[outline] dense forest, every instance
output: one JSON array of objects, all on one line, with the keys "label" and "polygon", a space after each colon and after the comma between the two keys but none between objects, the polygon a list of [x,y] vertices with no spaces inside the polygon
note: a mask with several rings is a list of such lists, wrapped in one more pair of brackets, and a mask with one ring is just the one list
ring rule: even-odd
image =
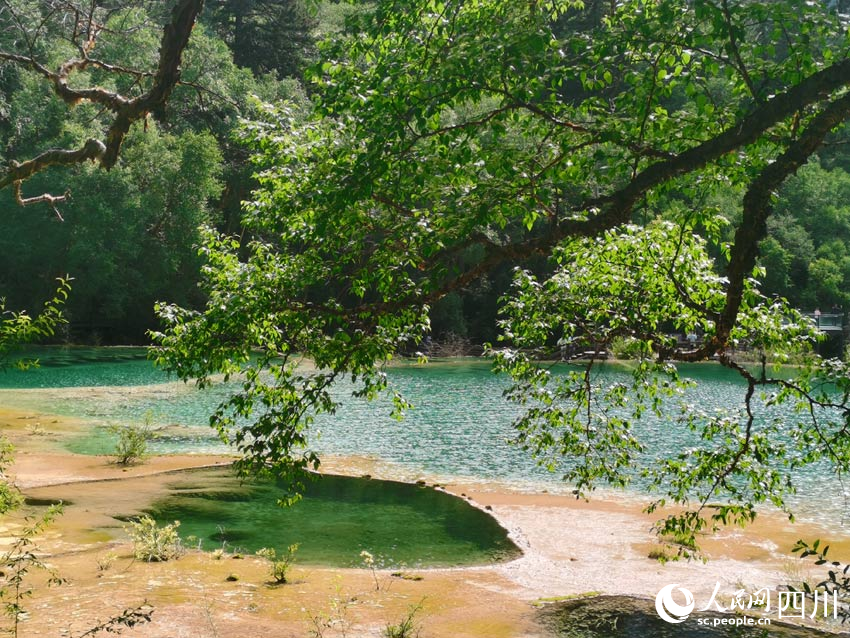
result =
[{"label": "dense forest", "polygon": [[[0,192],[4,231],[0,239],[0,288],[9,308],[33,310],[56,289],[56,277],[71,276],[73,290],[65,310],[69,322],[62,340],[93,343],[144,343],[157,324],[153,304],[159,300],[200,308],[206,300],[197,285],[203,258],[199,253],[200,227],[205,224],[247,241],[251,234],[242,227],[242,204],[257,186],[246,120],[259,119],[260,103],[286,102],[306,111],[320,71],[322,42],[354,37],[363,24],[357,19],[370,5],[325,0],[317,5],[305,0],[219,0],[208,2],[186,50],[182,78],[166,108],[130,131],[117,166],[107,173],[91,165],[43,172],[29,181],[26,189],[37,192],[58,181],[72,195],[59,205],[17,206],[10,188]],[[850,308],[850,139],[841,129],[781,189],[761,251],[764,293],[786,297],[792,305],[806,311]],[[82,104],[69,111],[37,73],[14,63],[0,63],[0,161],[6,162],[84,140],[104,115],[96,104]],[[508,261],[466,285],[443,296],[430,309],[432,337],[439,342],[459,338],[476,344],[495,340],[498,300],[509,289],[514,262]],[[157,11],[155,3],[115,2],[97,46],[99,56],[121,66],[138,67],[157,53],[158,33],[144,27]],[[633,221],[643,224],[652,218],[674,217],[687,208],[714,209],[737,226],[741,193],[724,185],[709,192],[669,194],[634,210]],[[551,24],[554,34],[565,39],[602,21],[605,7],[597,1]],[[67,41],[43,36],[37,43],[43,58],[58,64],[67,53]],[[79,81],[133,83],[133,77],[115,79],[101,69],[86,69]],[[672,108],[700,98],[673,90],[663,99]],[[481,258],[474,246],[455,255],[460,268]],[[0,48],[12,48],[15,29],[0,29]],[[550,267],[544,258],[522,262],[541,272]],[[22,11],[38,12],[41,2],[21,2]],[[582,86],[563,88],[580,97]]]},{"label": "dense forest", "polygon": [[[302,0],[224,0],[208,2],[184,56],[181,81],[165,108],[128,133],[118,165],[108,173],[89,163],[70,171],[51,169],[33,178],[26,187],[32,191],[47,190],[57,181],[71,196],[55,209],[45,203],[25,208],[16,204],[11,188],[0,193],[4,232],[0,242],[0,288],[9,308],[34,310],[55,291],[57,277],[71,276],[74,290],[67,304],[65,341],[96,343],[145,343],[146,331],[156,326],[153,303],[164,298],[197,307],[204,299],[198,288],[200,226],[205,225],[240,234],[241,203],[255,186],[249,151],[240,141],[241,122],[259,101],[305,101],[303,70],[316,59],[316,40],[342,28],[345,16],[357,8],[329,2],[309,10]],[[69,111],[39,74],[14,64],[0,63],[0,161],[28,158],[44,150],[84,141],[105,115],[98,105],[83,104]],[[148,24],[158,17],[156,3],[114,2],[96,48],[98,56],[128,68],[142,67],[157,55],[160,34]],[[59,37],[39,39],[40,54],[56,66],[68,53],[68,43]],[[0,48],[13,48],[12,38],[20,36],[6,12],[7,28],[0,28]],[[113,83],[108,73],[95,69],[80,74],[79,82]],[[33,14],[50,9],[49,3],[20,3]],[[118,78],[129,86],[136,78]]]}]

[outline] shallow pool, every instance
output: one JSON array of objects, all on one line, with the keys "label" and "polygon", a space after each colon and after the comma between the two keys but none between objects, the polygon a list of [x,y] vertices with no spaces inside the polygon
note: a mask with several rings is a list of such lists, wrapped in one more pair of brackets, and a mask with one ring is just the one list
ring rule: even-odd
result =
[{"label": "shallow pool", "polygon": [[298,543],[297,559],[299,563],[346,567],[363,566],[362,551],[370,552],[378,567],[425,567],[481,564],[515,558],[521,553],[494,518],[464,500],[428,486],[364,478],[318,475],[308,485],[302,500],[290,507],[280,507],[277,502],[284,492],[272,482],[241,483],[228,469],[206,469],[178,473],[167,484],[167,493],[144,510],[162,524],[180,520],[179,532],[188,544],[207,550],[218,549],[252,553],[263,547],[274,547],[280,554],[291,544]]}]

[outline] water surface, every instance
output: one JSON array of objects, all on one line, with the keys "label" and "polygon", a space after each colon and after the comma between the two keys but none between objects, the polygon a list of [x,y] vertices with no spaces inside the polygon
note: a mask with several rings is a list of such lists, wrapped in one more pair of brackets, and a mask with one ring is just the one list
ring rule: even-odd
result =
[{"label": "water surface", "polygon": [[154,502],[146,511],[162,524],[180,520],[180,533],[183,538],[196,537],[205,551],[219,548],[252,553],[263,547],[274,547],[280,555],[291,544],[298,543],[297,560],[299,564],[317,564],[344,567],[363,567],[362,550],[373,555],[377,567],[423,567],[483,564],[517,557],[520,552],[494,518],[462,499],[430,487],[392,481],[323,475],[308,484],[303,499],[291,507],[281,508],[276,502],[284,493],[271,482],[241,484],[225,469],[181,472],[167,486],[167,494]]},{"label": "water surface", "polygon": [[[390,383],[416,406],[401,423],[390,417],[392,405],[384,398],[372,402],[350,396],[352,387],[343,381],[333,390],[342,403],[335,415],[319,415],[311,434],[311,446],[322,454],[369,456],[394,464],[407,474],[425,476],[438,481],[499,482],[526,489],[565,489],[560,476],[570,463],[564,458],[552,471],[539,467],[528,453],[509,443],[515,434],[512,424],[522,408],[507,402],[502,395],[509,381],[491,373],[487,362],[469,359],[420,366],[402,363],[387,370]],[[144,348],[75,349],[44,349],[38,354],[43,368],[25,373],[11,371],[0,375],[0,401],[12,407],[85,418],[93,426],[85,435],[70,443],[71,451],[103,455],[113,450],[115,438],[104,426],[149,421],[154,427],[163,428],[150,446],[153,453],[195,452],[206,453],[227,451],[207,422],[213,409],[236,386],[221,384],[200,392],[191,385],[175,382],[145,359]],[[814,465],[794,477],[800,492],[792,501],[795,511],[805,518],[834,526],[842,525],[850,490],[825,464]],[[697,380],[698,386],[689,390],[684,400],[711,414],[741,407],[744,386],[733,372],[714,364],[680,365],[681,375]],[[647,461],[700,444],[697,436],[678,422],[675,403],[662,419],[647,413],[636,425],[636,433],[647,443]],[[627,381],[628,368],[607,364],[599,369],[601,382]],[[765,411],[764,418],[791,419],[791,412]],[[639,477],[635,478],[634,490],[644,489]]]}]

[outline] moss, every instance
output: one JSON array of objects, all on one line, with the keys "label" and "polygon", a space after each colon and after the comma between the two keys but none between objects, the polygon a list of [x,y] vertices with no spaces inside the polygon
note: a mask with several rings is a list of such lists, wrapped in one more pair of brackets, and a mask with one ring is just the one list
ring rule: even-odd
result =
[{"label": "moss", "polygon": [[548,604],[549,604],[573,600],[576,600],[600,596],[602,592],[593,590],[593,591],[584,592],[559,596],[547,597],[539,598],[531,603],[538,608]]},{"label": "moss", "polygon": [[420,581],[425,578],[421,575],[417,574],[413,574],[406,572],[402,572],[398,571],[392,573],[391,576],[397,578],[404,580],[413,581]]}]

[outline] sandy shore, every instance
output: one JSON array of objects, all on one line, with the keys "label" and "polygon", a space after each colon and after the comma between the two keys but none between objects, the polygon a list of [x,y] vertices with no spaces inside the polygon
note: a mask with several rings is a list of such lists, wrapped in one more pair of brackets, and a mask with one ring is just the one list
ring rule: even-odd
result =
[{"label": "sandy shore", "polygon": [[[813,525],[792,525],[784,517],[765,513],[748,529],[724,529],[703,543],[709,562],[659,562],[648,556],[661,548],[651,530],[658,514],[647,516],[636,499],[608,497],[588,503],[566,495],[517,493],[504,486],[450,484],[441,487],[487,510],[507,529],[524,554],[510,563],[484,567],[418,571],[421,580],[399,579],[386,572],[295,567],[293,583],[278,588],[265,585],[264,566],[256,557],[237,559],[193,551],[176,562],[148,564],[132,561],[130,545],[118,530],[108,536],[91,530],[107,524],[110,512],[95,503],[86,508],[69,509],[41,539],[40,546],[56,569],[71,580],[63,587],[44,587],[43,576],[36,584],[25,635],[54,636],[65,630],[73,632],[145,600],[155,608],[152,622],[124,632],[129,637],[242,636],[263,633],[272,636],[381,636],[387,623],[399,621],[413,606],[422,605],[416,616],[425,636],[549,636],[537,622],[536,602],[589,593],[625,594],[653,599],[660,588],[673,583],[690,590],[698,603],[708,600],[718,582],[721,600],[728,601],[737,590],[753,591],[818,577],[812,565],[794,558],[789,551],[798,538],[830,540],[835,559],[850,558],[850,534],[834,535]],[[6,410],[0,414],[0,426],[18,448],[12,474],[23,491],[40,495],[49,486],[70,498],[83,482],[98,481],[103,503],[121,504],[122,511],[142,506],[161,490],[171,470],[229,463],[231,458],[190,455],[152,457],[128,469],[117,466],[104,457],[74,455],[61,450],[61,440],[86,425],[75,420],[38,416],[40,428],[31,427],[34,415]],[[327,459],[323,469],[327,472],[395,478],[393,468],[373,460],[348,457]],[[2,525],[7,543],[22,521],[9,517]],[[122,489],[122,478],[146,477],[142,488]]]}]

